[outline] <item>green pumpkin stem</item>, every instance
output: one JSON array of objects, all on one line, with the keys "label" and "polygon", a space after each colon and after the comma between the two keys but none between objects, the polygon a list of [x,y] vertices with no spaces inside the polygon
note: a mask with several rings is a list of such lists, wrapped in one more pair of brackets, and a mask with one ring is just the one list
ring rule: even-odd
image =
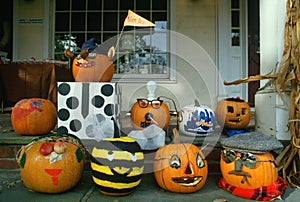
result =
[{"label": "green pumpkin stem", "polygon": [[179,144],[180,142],[180,138],[179,133],[176,128],[173,128],[174,142],[174,144]]}]

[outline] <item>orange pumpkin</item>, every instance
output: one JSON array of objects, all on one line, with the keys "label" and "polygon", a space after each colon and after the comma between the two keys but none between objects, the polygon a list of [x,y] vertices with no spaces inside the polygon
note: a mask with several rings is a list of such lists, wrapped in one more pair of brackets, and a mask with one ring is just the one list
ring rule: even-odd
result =
[{"label": "orange pumpkin", "polygon": [[229,98],[221,100],[217,104],[217,106],[215,112],[216,118],[219,124],[225,127],[225,128],[234,129],[243,129],[249,124],[250,120],[250,107],[248,103],[243,100],[239,98]]},{"label": "orange pumpkin", "polygon": [[89,57],[85,58],[86,62],[87,62],[92,65],[91,66],[81,67],[80,64],[80,58],[76,58],[73,60],[72,67],[72,73],[75,80],[75,81],[80,82],[110,82],[112,79],[114,72],[114,66],[112,62],[107,55],[100,54],[96,54],[94,58]]},{"label": "orange pumpkin", "polygon": [[34,140],[30,143],[19,150],[17,157],[17,161],[19,165],[21,178],[23,183],[29,190],[46,193],[60,193],[68,190],[75,186],[80,179],[84,169],[84,149],[79,140],[75,137],[68,135],[60,136],[49,134],[51,135],[46,135]]},{"label": "orange pumpkin", "polygon": [[130,114],[132,124],[135,129],[140,130],[141,130],[152,124],[156,124],[158,126],[163,129],[167,129],[170,119],[170,112],[168,107],[162,100],[158,99],[153,100],[141,99],[137,99],[137,102],[135,102],[131,109]]},{"label": "orange pumpkin", "polygon": [[157,183],[160,187],[164,189],[172,192],[183,193],[190,193],[195,192],[202,188],[206,181],[208,173],[208,166],[203,153],[198,147],[193,144],[183,143],[179,143],[178,131],[174,129],[175,142],[172,144],[166,145],[160,148],[156,153],[154,161],[154,175]]},{"label": "orange pumpkin", "polygon": [[[261,154],[254,154],[237,152],[232,150],[223,150],[221,154],[220,165],[222,175],[226,182],[231,185],[237,187],[245,189],[255,189],[260,187],[269,185],[273,183],[277,180],[278,176],[277,170],[274,163],[275,161],[273,155],[269,152]],[[231,160],[228,161],[226,156],[232,156],[228,158]],[[226,155],[228,152],[232,153]]]},{"label": "orange pumpkin", "polygon": [[23,99],[16,103],[12,110],[11,115],[11,121],[13,129],[19,134],[24,135],[40,135],[49,133],[56,126],[57,120],[57,112],[56,108],[53,103],[49,100],[38,98],[32,98],[28,99]]}]

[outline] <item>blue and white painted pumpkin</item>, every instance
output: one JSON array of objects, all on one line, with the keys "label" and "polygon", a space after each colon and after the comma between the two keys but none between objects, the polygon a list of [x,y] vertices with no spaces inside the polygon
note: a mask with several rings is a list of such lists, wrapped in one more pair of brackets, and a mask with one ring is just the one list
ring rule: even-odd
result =
[{"label": "blue and white painted pumpkin", "polygon": [[94,146],[92,150],[92,159],[91,164],[93,180],[100,192],[106,195],[117,196],[127,195],[134,191],[138,186],[140,184],[142,175],[144,170],[144,155],[138,143],[134,139],[127,136],[121,136],[122,132],[118,130],[115,122],[115,128],[114,137],[108,138],[103,139]]},{"label": "blue and white painted pumpkin", "polygon": [[184,106],[181,110],[179,114],[180,118],[179,119],[179,128],[181,132],[187,135],[194,136],[203,136],[210,132],[213,132],[216,125],[216,120],[215,115],[213,110],[207,106],[199,104],[198,100],[195,100],[195,104],[191,105]]}]

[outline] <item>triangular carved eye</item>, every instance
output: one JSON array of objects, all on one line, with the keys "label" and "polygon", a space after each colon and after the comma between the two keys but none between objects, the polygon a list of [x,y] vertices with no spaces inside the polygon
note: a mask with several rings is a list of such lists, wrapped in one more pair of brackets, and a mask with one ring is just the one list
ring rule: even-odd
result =
[{"label": "triangular carved eye", "polygon": [[176,169],[180,167],[181,161],[180,163],[180,158],[176,155],[172,155],[170,159],[170,163],[169,161],[170,167],[175,168],[176,168]]},{"label": "triangular carved eye", "polygon": [[196,159],[196,163],[199,168],[203,168],[205,165],[204,161],[200,153],[197,153]]}]

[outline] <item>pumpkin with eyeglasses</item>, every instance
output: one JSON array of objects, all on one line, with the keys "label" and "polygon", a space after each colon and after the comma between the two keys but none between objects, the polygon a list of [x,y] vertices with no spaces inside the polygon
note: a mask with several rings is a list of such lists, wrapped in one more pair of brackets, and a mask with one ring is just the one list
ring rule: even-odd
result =
[{"label": "pumpkin with eyeglasses", "polygon": [[229,149],[224,149],[221,153],[220,166],[222,175],[228,184],[245,189],[255,189],[260,187],[269,185],[273,183],[277,180],[278,176],[277,169],[275,164],[275,160],[271,152],[268,152],[260,154],[245,153],[236,151]]},{"label": "pumpkin with eyeglasses", "polygon": [[166,129],[169,123],[170,119],[170,112],[168,107],[163,100],[159,99],[160,98],[150,100],[145,98],[138,98],[137,100],[132,107],[130,112],[130,116],[133,127],[138,130],[141,130],[147,127],[152,124],[156,124],[158,126],[163,129]]}]

